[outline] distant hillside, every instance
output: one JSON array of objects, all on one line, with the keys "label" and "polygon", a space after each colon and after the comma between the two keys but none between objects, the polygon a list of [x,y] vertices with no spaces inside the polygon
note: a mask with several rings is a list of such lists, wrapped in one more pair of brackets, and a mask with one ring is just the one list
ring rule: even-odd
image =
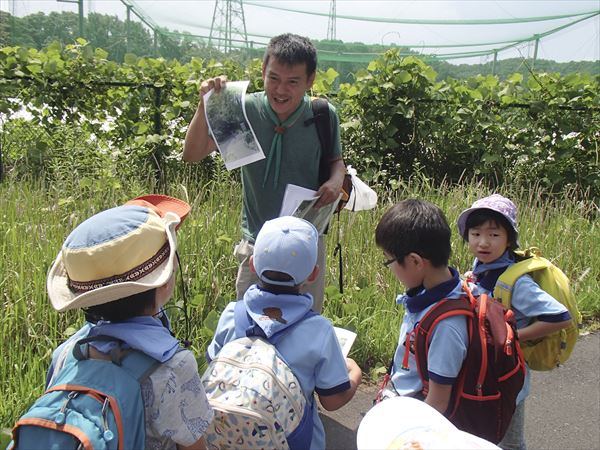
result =
[{"label": "distant hillside", "polygon": [[[586,72],[592,75],[600,75],[600,61],[574,61],[563,63],[550,60],[543,60],[537,59],[533,67],[534,72],[557,72],[563,75],[577,72],[581,73]],[[486,75],[492,73],[492,62],[484,64],[465,64],[455,65],[442,61],[427,61],[438,73],[438,79],[443,79],[450,77],[459,79],[475,76],[479,74]],[[514,73],[520,73],[527,77],[532,64],[531,60],[525,60],[518,58],[510,58],[496,61],[495,68],[495,73],[501,80]]]},{"label": "distant hillside", "polygon": [[[359,61],[372,54],[372,59],[376,58],[376,54],[383,52],[391,48],[376,44],[367,44],[356,42],[328,41],[315,41],[316,49],[329,52],[336,51],[353,61],[344,61],[342,56],[339,61],[322,61],[327,58],[321,58],[320,68],[332,67],[340,73],[340,80],[344,82],[350,80],[349,74],[354,73],[359,69],[367,67],[368,61]],[[492,62],[481,64],[463,64],[457,65],[430,57],[423,57],[424,61],[438,72],[438,80],[443,80],[449,77],[459,79],[468,78],[480,74],[485,75],[492,74]],[[588,73],[592,75],[600,75],[600,61],[576,61],[561,63],[555,61],[538,59],[532,69],[537,72],[557,72],[563,75],[570,73]],[[500,79],[504,79],[514,73],[520,73],[527,79],[532,63],[531,59],[525,60],[518,58],[497,60],[493,71]],[[398,49],[404,54],[408,53],[420,57],[418,53],[403,49]]]}]

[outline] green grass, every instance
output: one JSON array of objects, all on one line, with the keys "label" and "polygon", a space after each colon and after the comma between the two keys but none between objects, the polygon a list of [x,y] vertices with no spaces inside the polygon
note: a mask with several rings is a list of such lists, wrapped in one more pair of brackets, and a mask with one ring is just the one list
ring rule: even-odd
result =
[{"label": "green grass", "polygon": [[[20,182],[8,180],[0,184],[0,296],[3,312],[0,318],[0,342],[4,357],[0,370],[0,428],[10,428],[14,421],[41,392],[52,349],[83,322],[81,313],[58,314],[50,307],[45,290],[46,273],[66,236],[76,225],[92,214],[153,189],[149,183],[135,182],[98,191],[69,191],[60,186],[45,186],[38,182]],[[402,183],[396,191],[380,194],[379,206],[371,211],[355,213],[343,212],[339,221],[332,224],[328,241],[327,297],[323,314],[336,324],[357,331],[358,338],[351,354],[366,372],[374,377],[388,363],[396,345],[401,317],[395,298],[402,288],[389,271],[381,267],[382,253],[374,244],[373,232],[380,217],[391,204],[402,198],[417,197],[434,202],[444,210],[453,230],[459,213],[479,197],[490,193],[473,182],[466,182],[461,186],[432,186],[425,180]],[[234,283],[237,266],[232,254],[234,243],[239,239],[240,187],[228,176],[220,175],[217,182],[191,182],[182,175],[178,181],[171,178],[169,194],[185,199],[192,205],[192,212],[179,232],[180,254],[191,307],[193,349],[198,356],[201,371],[204,367],[203,354],[219,314],[227,302],[234,298]],[[521,247],[536,245],[569,276],[584,319],[589,322],[600,317],[599,283],[600,263],[598,209],[593,203],[584,201],[574,202],[568,194],[547,199],[539,190],[514,189],[500,192],[513,199],[519,208]],[[453,237],[452,265],[465,272],[471,265],[471,256],[456,232]],[[344,294],[338,292],[338,258],[332,254],[339,235],[342,246],[344,282]],[[175,308],[171,312],[179,337],[185,332],[181,313]],[[178,286],[173,303],[181,305],[181,291]]]}]

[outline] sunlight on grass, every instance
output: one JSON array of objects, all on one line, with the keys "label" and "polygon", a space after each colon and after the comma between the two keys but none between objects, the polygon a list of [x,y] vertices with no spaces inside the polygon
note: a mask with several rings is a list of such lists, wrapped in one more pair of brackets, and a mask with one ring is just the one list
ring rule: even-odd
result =
[{"label": "sunlight on grass", "polygon": [[[11,182],[0,183],[0,293],[3,311],[0,321],[1,343],[4,359],[0,372],[1,395],[0,428],[10,428],[18,415],[42,392],[44,379],[52,349],[84,320],[80,313],[57,314],[50,306],[45,291],[46,273],[66,236],[81,221],[100,210],[120,204],[131,198],[153,190],[152,184],[131,182],[124,188],[108,188],[96,193],[63,190],[61,186],[46,186],[39,182]],[[478,198],[490,193],[474,182],[465,182],[462,186],[432,185],[425,180],[401,183],[396,191],[380,194],[380,205],[372,211],[355,213],[344,211],[331,225],[328,239],[327,296],[324,313],[334,324],[357,331],[358,337],[351,354],[368,375],[376,377],[389,362],[397,342],[402,313],[394,299],[404,289],[381,264],[383,254],[374,244],[374,229],[384,210],[402,198],[417,197],[432,201],[445,211],[453,232],[451,264],[463,272],[471,266],[471,258],[466,247],[456,232],[456,220],[461,211]],[[168,194],[185,199],[192,205],[192,212],[179,232],[179,246],[190,309],[192,349],[197,353],[201,371],[204,366],[203,355],[220,311],[233,298],[237,264],[233,256],[233,247],[239,238],[240,202],[239,187],[234,178],[226,174],[217,174],[216,180],[202,182],[184,175],[170,181]],[[597,297],[600,268],[598,209],[592,202],[573,202],[568,194],[547,199],[537,190],[516,189],[499,191],[514,200],[519,209],[520,242],[522,247],[536,246],[569,276],[584,319],[588,321],[600,317],[600,302]],[[173,308],[171,314],[178,337],[185,337],[183,313]],[[343,295],[338,288],[339,266],[338,255],[333,254],[338,237],[342,247]],[[182,293],[178,284],[173,303],[182,306]]]}]

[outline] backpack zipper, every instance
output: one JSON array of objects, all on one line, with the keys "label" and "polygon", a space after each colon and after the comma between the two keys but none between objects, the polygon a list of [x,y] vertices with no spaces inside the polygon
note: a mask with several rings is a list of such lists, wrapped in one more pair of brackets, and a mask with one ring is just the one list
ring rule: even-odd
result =
[{"label": "backpack zipper", "polygon": [[[281,388],[287,392],[289,392],[288,387],[283,384],[277,377],[272,369],[263,365],[256,363],[249,364],[243,363],[227,357],[218,357],[213,361],[215,362],[219,361],[228,363],[237,367],[246,369],[247,368],[255,368],[263,370],[269,373]],[[303,413],[304,412],[299,403],[291,398],[293,396],[288,396],[289,399],[293,404],[295,410]],[[296,381],[301,390],[301,387],[299,383],[296,378]],[[301,391],[302,395],[305,394]]]},{"label": "backpack zipper", "polygon": [[103,435],[104,440],[108,442],[114,439],[114,434],[109,428],[107,418],[107,414],[108,406],[112,410],[115,422],[118,430],[121,435],[119,438],[118,447],[120,450],[122,447],[122,430],[120,424],[121,413],[117,403],[113,401],[111,397],[106,395],[99,391],[85,387],[76,385],[65,385],[57,385],[50,388],[45,393],[70,390],[70,392],[61,409],[66,408],[68,401],[78,396],[80,393],[93,399],[103,404],[102,409]]}]

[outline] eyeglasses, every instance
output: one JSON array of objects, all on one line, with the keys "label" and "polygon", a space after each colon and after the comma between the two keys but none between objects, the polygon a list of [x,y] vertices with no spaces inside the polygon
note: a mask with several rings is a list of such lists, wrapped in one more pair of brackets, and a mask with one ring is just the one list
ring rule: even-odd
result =
[{"label": "eyeglasses", "polygon": [[387,267],[399,259],[396,257],[389,259],[382,262],[383,266],[387,268]]}]

